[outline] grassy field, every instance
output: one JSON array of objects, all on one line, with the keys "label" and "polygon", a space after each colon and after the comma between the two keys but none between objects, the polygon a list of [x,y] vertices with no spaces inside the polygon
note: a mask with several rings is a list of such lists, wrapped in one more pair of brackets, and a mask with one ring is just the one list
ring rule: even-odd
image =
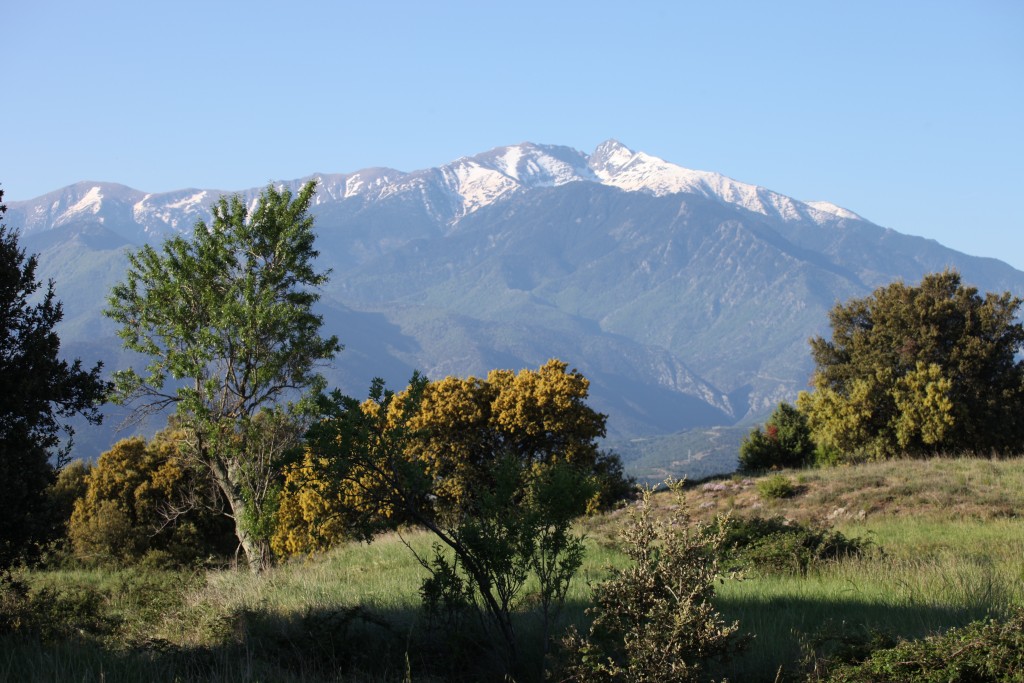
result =
[{"label": "grassy field", "polygon": [[[0,681],[340,681],[441,680],[461,671],[466,680],[485,678],[489,668],[485,630],[477,623],[464,624],[453,640],[426,620],[420,612],[418,589],[424,574],[406,543],[422,553],[429,550],[430,539],[420,532],[387,535],[370,544],[349,544],[317,558],[288,562],[259,577],[227,569],[184,572],[71,570],[30,572],[23,576],[45,625],[31,637],[0,637]],[[850,641],[923,636],[1024,604],[1024,469],[1020,460],[943,459],[930,461],[900,461],[836,469],[783,472],[795,494],[786,498],[767,498],[758,491],[757,480],[734,477],[701,482],[687,489],[685,505],[695,518],[710,519],[717,514],[779,516],[804,523],[827,524],[848,536],[870,539],[873,549],[862,557],[814,565],[804,574],[749,571],[743,581],[727,581],[719,587],[719,606],[724,615],[754,637],[746,652],[712,671],[733,681],[774,681],[779,671],[790,680],[804,680],[799,664],[813,644],[824,650]],[[587,560],[569,595],[562,623],[584,623],[590,585],[607,576],[607,567],[624,562],[617,546],[627,509],[583,522],[588,538]],[[523,678],[540,680],[543,660],[539,623],[526,597],[518,629],[531,672]],[[655,505],[664,509],[679,503],[666,495],[655,495]],[[445,672],[439,672],[436,659],[444,653]]]},{"label": "grassy field", "polygon": [[713,510],[738,515],[779,515],[802,522],[829,525],[850,537],[867,538],[876,548],[865,557],[817,566],[805,576],[765,575],[725,585],[720,592],[722,611],[756,637],[750,651],[729,669],[732,680],[770,680],[780,666],[793,672],[801,657],[800,645],[820,636],[844,632],[867,637],[877,634],[908,638],[920,637],[990,615],[1003,616],[1012,605],[1024,605],[1024,470],[1019,460],[942,459],[929,461],[897,461],[842,468],[781,473],[792,481],[797,494],[790,498],[765,500],[750,481],[731,479],[698,486],[691,493],[691,506],[707,517]]}]

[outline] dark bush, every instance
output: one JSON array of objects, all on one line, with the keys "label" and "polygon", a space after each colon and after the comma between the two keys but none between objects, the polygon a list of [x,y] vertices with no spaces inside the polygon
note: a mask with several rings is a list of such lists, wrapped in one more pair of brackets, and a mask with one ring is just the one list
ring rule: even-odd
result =
[{"label": "dark bush", "polygon": [[87,589],[57,590],[48,588],[32,589],[24,581],[8,572],[0,573],[0,636],[14,634],[25,637],[33,637],[48,642],[88,636],[104,635],[113,627],[114,621],[104,610],[104,596],[96,591]]},{"label": "dark bush", "polygon": [[616,453],[609,451],[600,451],[596,457],[593,469],[593,474],[597,481],[597,495],[590,505],[591,511],[607,511],[616,507],[620,502],[637,497],[637,486],[635,478],[626,474],[620,456]]},{"label": "dark bush", "polygon": [[815,447],[805,416],[790,404],[780,403],[762,428],[756,426],[742,442],[739,455],[740,469],[745,472],[754,472],[777,468],[798,468],[809,464],[814,461]]},{"label": "dark bush", "polygon": [[813,680],[823,680],[827,683],[1024,683],[1024,608],[1019,608],[1006,620],[993,619],[974,622],[964,627],[952,629],[946,633],[918,640],[904,641],[893,647],[875,650],[861,662],[840,664],[831,668],[824,679],[815,674]]},{"label": "dark bush", "polygon": [[843,665],[858,664],[870,656],[873,652],[894,647],[899,641],[888,631],[869,626],[829,620],[809,636],[799,635],[801,648],[804,654],[802,664],[807,677],[815,683],[820,683],[830,670]]},{"label": "dark bush", "polygon": [[849,538],[840,532],[814,526],[800,524],[778,517],[767,518],[753,517],[745,519],[731,518],[726,524],[723,546],[727,565],[732,568],[748,568],[765,572],[804,574],[815,565],[865,555],[873,546],[870,540],[858,538]]}]

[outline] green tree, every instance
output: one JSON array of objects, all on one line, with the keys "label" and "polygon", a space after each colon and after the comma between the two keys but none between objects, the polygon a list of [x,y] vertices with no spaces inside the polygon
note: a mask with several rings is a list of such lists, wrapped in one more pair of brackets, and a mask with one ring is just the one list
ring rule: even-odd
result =
[{"label": "green tree", "polygon": [[1024,328],[1015,320],[1022,300],[1008,293],[979,295],[976,288],[963,286],[959,273],[948,271],[925,276],[918,287],[897,282],[878,289],[870,296],[836,305],[830,313],[833,339],[813,338],[810,345],[816,366],[811,382],[815,390],[798,397],[798,407],[806,416],[816,442],[851,457],[884,458],[900,454],[916,456],[963,452],[1018,453],[1024,432],[1024,363],[1016,358],[1024,346]]},{"label": "green tree", "polygon": [[363,403],[335,394],[328,419],[311,429],[312,462],[322,462],[319,483],[336,482],[332,491],[317,490],[327,506],[305,505],[311,511],[331,509],[348,534],[369,538],[374,532],[406,522],[427,528],[438,540],[432,557],[419,558],[431,574],[422,589],[427,606],[449,614],[476,605],[505,648],[506,666],[514,671],[517,665],[517,640],[512,617],[530,575],[540,582],[538,601],[545,630],[550,628],[570,582],[582,560],[582,540],[570,531],[571,522],[585,511],[598,492],[598,479],[609,472],[608,463],[600,463],[596,440],[604,434],[605,417],[587,406],[588,380],[559,361],[552,361],[535,371],[492,371],[486,379],[450,377],[433,383],[418,377],[397,396],[375,382],[369,400]]},{"label": "green tree", "polygon": [[804,466],[812,460],[815,448],[805,416],[789,403],[780,403],[765,424],[763,429],[759,426],[754,428],[742,442],[739,455],[740,469],[745,472],[762,471],[773,467],[784,468],[796,468]]},{"label": "green tree", "polygon": [[168,240],[159,251],[147,245],[131,255],[127,279],[112,290],[106,314],[116,322],[125,347],[151,357],[142,375],[131,368],[114,374],[120,401],[137,403],[139,414],[175,405],[179,426],[187,432],[185,444],[192,466],[208,476],[221,490],[235,524],[237,537],[252,570],[258,572],[271,562],[270,541],[283,455],[300,441],[306,398],[324,385],[315,367],[341,350],[336,337],[320,337],[322,318],[311,310],[319,296],[314,290],[325,282],[328,274],[315,271],[313,220],[307,213],[317,185],[309,181],[294,198],[289,191],[266,187],[250,213],[240,197],[223,198],[214,206],[212,223],[197,222],[191,240],[178,235]]},{"label": "green tree", "polygon": [[65,538],[67,534],[67,526],[77,500],[85,495],[88,487],[88,477],[92,468],[90,464],[80,459],[76,459],[63,467],[58,474],[55,482],[48,490],[49,505],[54,529],[53,537],[59,539]]},{"label": "green tree", "polygon": [[92,466],[79,458],[68,463],[59,470],[54,483],[47,488],[46,495],[47,501],[46,516],[40,518],[40,522],[46,525],[47,531],[45,537],[49,540],[40,559],[44,565],[63,560],[70,552],[70,542],[68,538],[69,522],[77,500],[86,494],[88,477]]},{"label": "green tree", "polygon": [[[84,369],[79,359],[70,363],[60,358],[60,340],[54,328],[63,318],[62,306],[55,294],[53,281],[48,282],[41,296],[37,294],[41,285],[36,279],[37,256],[28,256],[18,245],[18,234],[0,223],[0,477],[4,490],[4,513],[0,517],[0,569],[25,554],[32,555],[46,535],[46,490],[55,480],[57,469],[64,464],[72,444],[73,430],[62,419],[81,414],[92,424],[98,424],[102,418],[98,408],[109,390],[109,384],[99,378],[102,364],[98,363],[90,370]],[[7,207],[0,203],[0,220],[4,215]]]}]

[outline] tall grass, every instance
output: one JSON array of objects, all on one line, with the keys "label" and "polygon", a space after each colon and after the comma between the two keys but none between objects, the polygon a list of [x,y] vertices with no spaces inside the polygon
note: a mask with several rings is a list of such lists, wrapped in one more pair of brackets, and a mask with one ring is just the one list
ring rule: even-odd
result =
[{"label": "tall grass", "polygon": [[[882,545],[897,550],[894,554],[852,559],[819,567],[804,576],[772,574],[724,584],[719,592],[721,609],[726,618],[738,620],[744,631],[755,635],[749,651],[723,670],[733,680],[773,680],[781,665],[785,671],[795,672],[804,653],[800,647],[825,629],[844,630],[861,635],[878,632],[901,638],[918,638],[989,616],[1004,616],[1011,605],[1024,605],[1024,576],[1019,551],[1011,546],[989,546],[992,551],[961,554],[953,547],[929,544],[933,550],[915,556],[910,546]],[[1024,539],[1024,521],[1005,525],[1004,529]]]},{"label": "tall grass", "polygon": [[[198,574],[138,571],[68,570],[31,573],[34,590],[89,591],[102,596],[102,617],[118,625],[113,633],[82,633],[58,642],[42,642],[36,638],[0,637],[0,680],[35,681],[73,680],[94,681],[362,681],[431,680],[448,667],[430,659],[448,646],[445,631],[434,630],[420,609],[419,588],[427,573],[410,550],[426,556],[433,541],[428,533],[385,534],[371,544],[345,543],[325,555],[288,561],[258,577],[242,571],[216,570]],[[607,564],[620,562],[621,554],[608,545],[589,540],[586,563],[570,587],[559,628],[584,623],[591,583],[605,578]],[[533,608],[536,586],[527,584],[516,624],[529,681],[542,679],[544,661],[541,620]],[[466,641],[457,655],[467,658],[467,681],[488,673],[487,646],[476,637]],[[486,621],[470,625],[469,632],[486,635]],[[148,598],[141,601],[137,588],[149,586]]]},{"label": "tall grass", "polygon": [[[771,505],[770,513],[811,522],[833,519],[836,529],[848,536],[871,539],[878,552],[816,567],[804,577],[780,574],[756,575],[723,585],[718,596],[726,618],[739,620],[744,631],[756,635],[748,652],[718,671],[736,681],[774,681],[780,669],[797,680],[800,661],[813,639],[823,633],[846,633],[857,638],[882,633],[894,638],[919,638],[990,616],[1005,616],[1013,605],[1024,605],[1024,519],[1018,515],[1024,507],[1024,469],[1019,461],[943,459],[931,461],[897,461],[847,468],[793,472],[806,489],[800,496]],[[751,511],[753,496],[734,492],[731,499],[737,514],[765,513],[765,505]]]},{"label": "tall grass", "polygon": [[[61,638],[11,635],[0,637],[0,681],[286,681],[362,681],[443,680],[462,670],[464,680],[486,678],[486,630],[483,624],[469,624],[456,648],[421,614],[418,590],[426,574],[409,549],[428,555],[432,538],[423,532],[384,535],[371,544],[348,543],[318,557],[288,561],[259,577],[232,570],[168,572],[89,570],[37,571],[25,575],[35,591],[96,595],[103,629],[94,629],[87,613],[80,628],[63,629]],[[780,515],[799,520],[831,523],[848,536],[869,537],[883,552],[812,567],[805,576],[767,573],[721,584],[718,599],[724,616],[755,637],[748,651],[713,672],[734,681],[773,681],[780,667],[796,681],[803,647],[825,630],[912,638],[945,630],[1024,602],[1024,470],[1018,461],[952,460],[897,462],[847,468],[783,473],[799,485],[793,498],[766,500],[757,493],[756,483],[740,479],[712,487],[694,486],[688,493],[690,511],[702,516],[729,510],[738,515]],[[621,511],[583,522],[588,537],[586,561],[570,589],[560,625],[585,625],[591,585],[606,578],[608,565],[622,566],[623,556],[617,547],[625,514]],[[529,670],[522,680],[541,680],[543,661],[541,630],[528,585],[516,624]],[[51,607],[58,619],[94,603],[70,601],[73,609]],[[438,666],[439,651],[457,659]]]}]

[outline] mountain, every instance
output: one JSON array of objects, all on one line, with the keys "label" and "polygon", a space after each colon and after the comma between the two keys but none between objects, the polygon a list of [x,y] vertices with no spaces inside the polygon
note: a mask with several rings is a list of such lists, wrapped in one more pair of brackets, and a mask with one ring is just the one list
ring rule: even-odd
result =
[{"label": "mountain", "polygon": [[[321,265],[334,271],[321,300],[326,332],[337,334],[347,348],[325,373],[332,384],[360,396],[375,375],[400,386],[416,368],[431,376],[482,374],[495,367],[535,367],[553,356],[563,359],[592,379],[592,404],[609,415],[609,438],[635,472],[646,475],[724,470],[734,466],[738,434],[805,386],[811,370],[807,339],[827,331],[827,311],[838,301],[865,294],[897,278],[915,282],[925,273],[953,267],[980,290],[1024,293],[1024,274],[997,260],[966,256],[927,239],[900,234],[826,201],[805,202],[711,172],[687,169],[609,140],[588,155],[566,147],[528,143],[498,148],[439,167],[407,173],[385,167],[348,174],[317,174],[279,184],[294,189],[313,177],[320,183],[314,207]],[[221,191],[192,189],[150,194],[112,183],[82,182],[29,201],[8,202],[7,224],[23,229],[23,247],[40,254],[40,277],[54,277],[67,314],[60,330],[68,354],[104,359],[110,368],[138,361],[121,352],[111,324],[100,315],[107,291],[123,276],[127,251],[206,221]],[[112,436],[93,430],[85,447],[79,439],[82,450],[103,448]],[[253,203],[261,187],[237,193]],[[673,459],[673,447],[687,453]]]}]

